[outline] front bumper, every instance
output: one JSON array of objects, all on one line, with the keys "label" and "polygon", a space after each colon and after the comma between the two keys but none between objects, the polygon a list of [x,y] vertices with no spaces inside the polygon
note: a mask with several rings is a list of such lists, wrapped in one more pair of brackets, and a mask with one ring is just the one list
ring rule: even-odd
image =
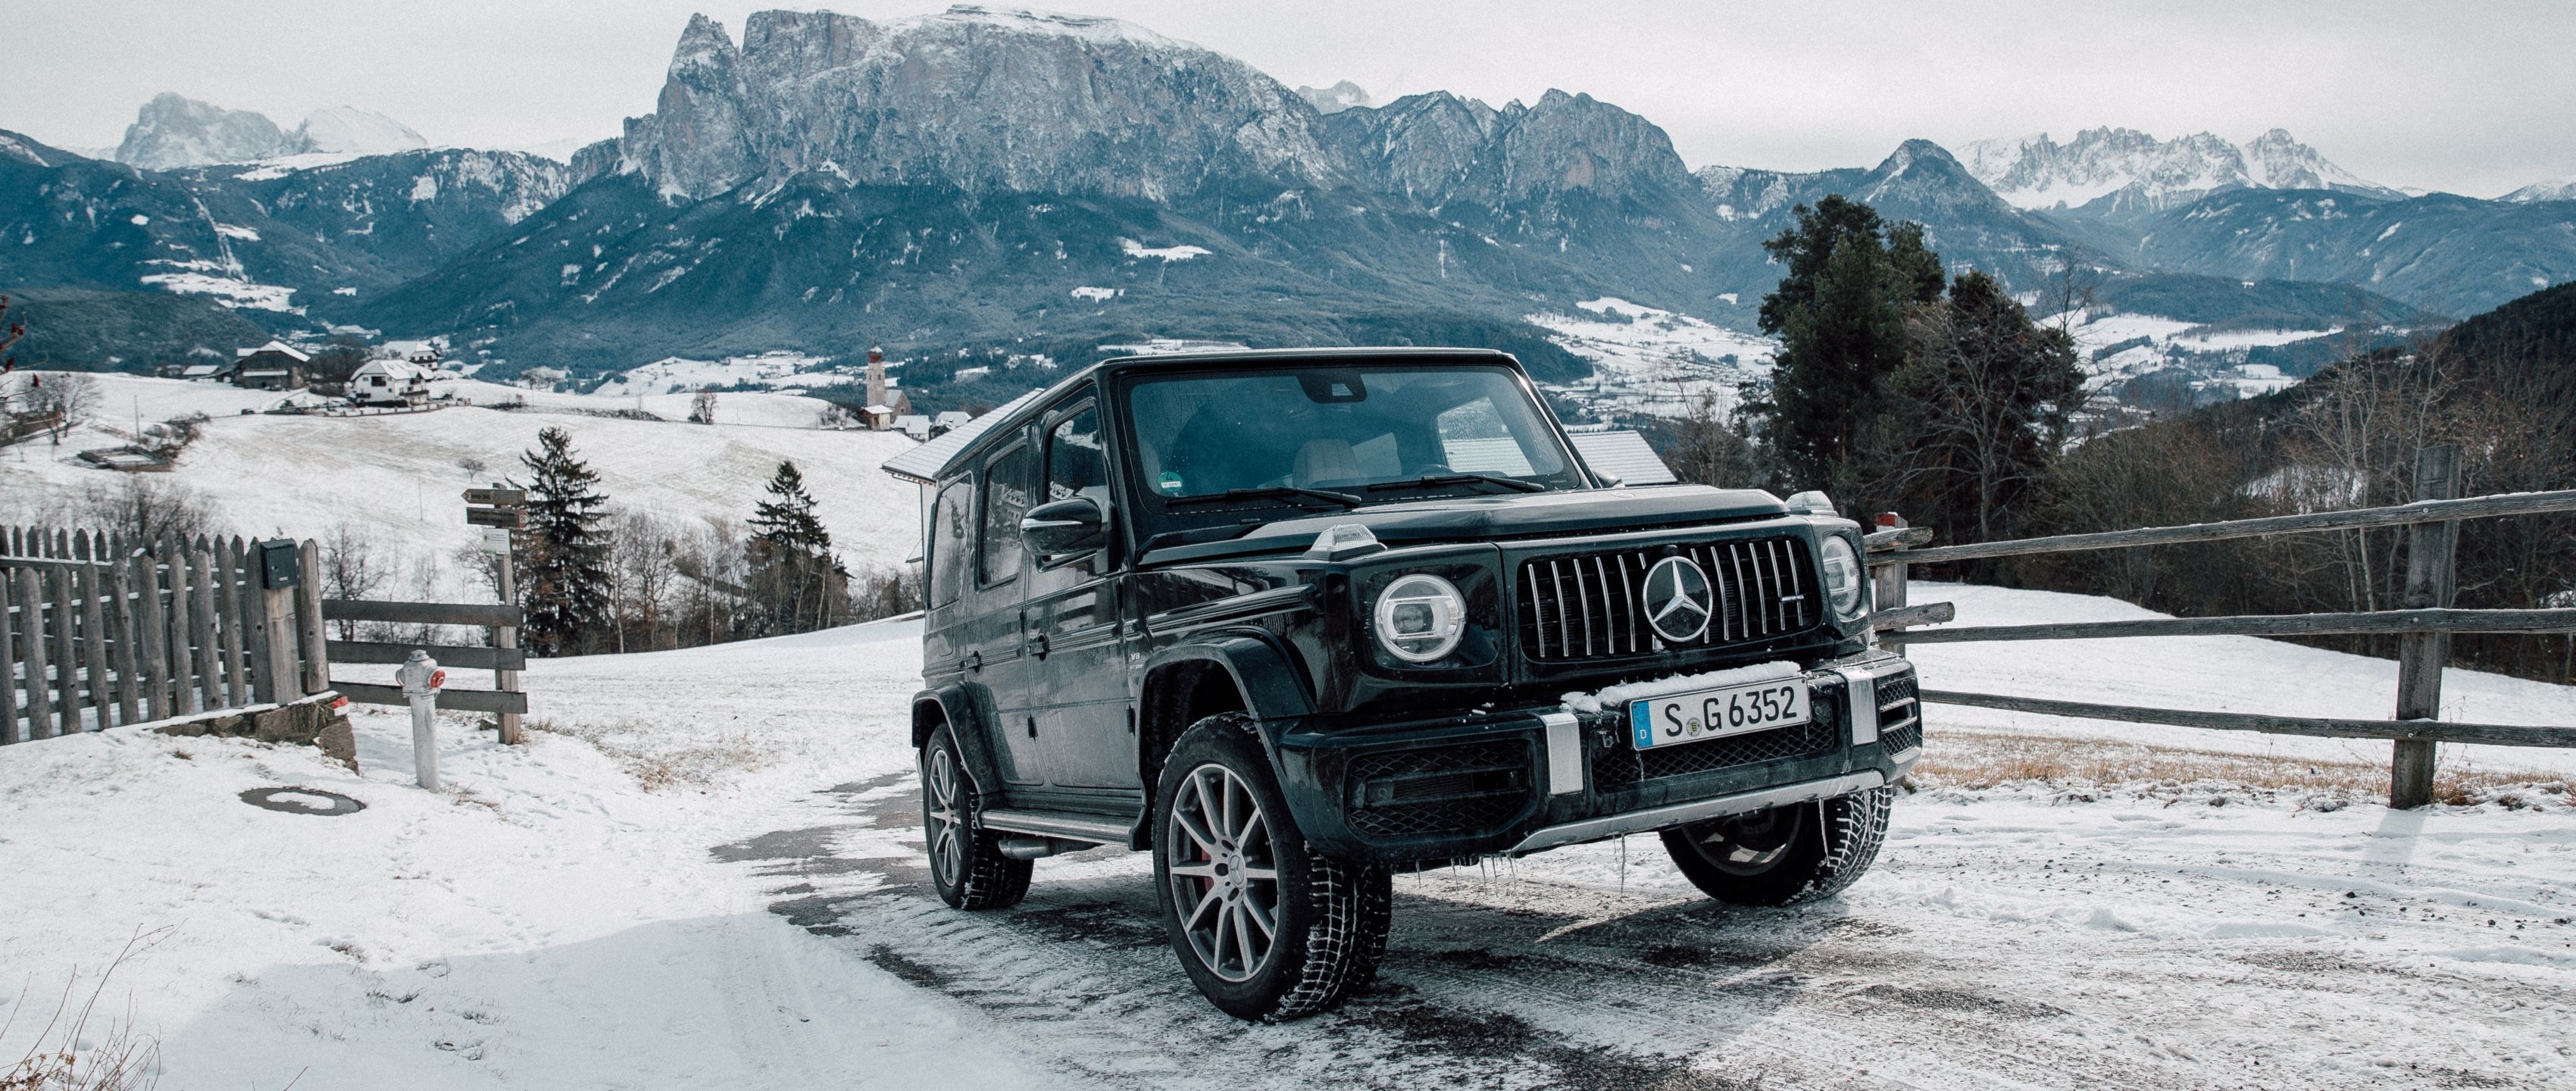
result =
[{"label": "front bumper", "polygon": [[1639,753],[1629,742],[1624,707],[1580,715],[1561,705],[1367,724],[1308,721],[1277,734],[1277,751],[1292,813],[1308,839],[1330,855],[1392,863],[1420,863],[1495,854],[1516,855],[1873,788],[1891,781],[1911,766],[1921,753],[1920,709],[1911,664],[1893,654],[1874,652],[1803,671],[1814,711],[1812,723]]}]

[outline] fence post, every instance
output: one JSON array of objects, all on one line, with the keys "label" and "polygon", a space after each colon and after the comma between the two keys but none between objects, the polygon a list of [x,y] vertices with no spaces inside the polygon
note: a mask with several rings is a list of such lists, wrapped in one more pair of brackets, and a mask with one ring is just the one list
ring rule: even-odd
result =
[{"label": "fence post", "polygon": [[[2452,606],[2456,584],[2455,557],[2459,523],[2454,521],[2411,524],[2403,605],[2410,609]],[[2395,716],[2396,720],[2439,719],[2442,674],[2449,650],[2449,634],[2444,632],[2409,633],[2400,637],[2398,693]],[[2390,807],[2408,810],[2431,802],[2435,770],[2435,743],[2428,740],[2398,740],[2393,743]],[[2459,448],[2438,444],[2419,450],[2416,470],[2415,497],[2416,501],[2457,499],[2460,488]]]},{"label": "fence post", "polygon": [[[1873,593],[1874,609],[1880,611],[1903,607],[1908,604],[1907,594],[1908,564],[1892,560],[1868,569],[1874,581]],[[1885,512],[1875,515],[1875,530],[1896,530],[1908,527],[1908,522],[1898,513]],[[1881,647],[1903,656],[1905,647],[1901,630],[1889,630],[1880,636]],[[1891,544],[1892,550],[1901,552],[1906,547],[1900,542]]]},{"label": "fence post", "polygon": [[0,566],[0,744],[17,743],[18,693],[17,673],[19,657],[15,652],[10,614],[16,595],[9,568]]},{"label": "fence post", "polygon": [[[503,552],[499,560],[499,590],[502,604],[516,605],[514,558],[511,552]],[[498,741],[505,745],[515,745],[522,742],[520,713],[504,711],[496,714]],[[501,626],[494,629],[494,646],[505,649],[516,648],[519,644],[519,628],[515,626]],[[518,691],[520,687],[520,671],[495,671],[495,688],[504,691]]]},{"label": "fence post", "polygon": [[43,616],[44,590],[36,568],[18,568],[17,573],[18,599],[22,614],[23,657],[26,666],[25,703],[27,708],[28,724],[24,739],[50,738],[55,735],[53,697],[47,681],[49,667]]},{"label": "fence post", "polygon": [[319,693],[328,688],[327,637],[321,606],[321,572],[318,541],[306,539],[299,546],[301,581],[298,591],[297,607],[303,662],[302,690],[307,694]]}]

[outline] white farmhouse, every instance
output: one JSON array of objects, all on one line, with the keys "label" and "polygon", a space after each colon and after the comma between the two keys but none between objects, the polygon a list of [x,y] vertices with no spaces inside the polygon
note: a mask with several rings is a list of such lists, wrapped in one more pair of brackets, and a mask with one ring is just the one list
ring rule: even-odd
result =
[{"label": "white farmhouse", "polygon": [[348,396],[354,404],[373,406],[415,406],[425,404],[429,398],[429,370],[405,359],[372,359],[357,369],[349,381]]}]

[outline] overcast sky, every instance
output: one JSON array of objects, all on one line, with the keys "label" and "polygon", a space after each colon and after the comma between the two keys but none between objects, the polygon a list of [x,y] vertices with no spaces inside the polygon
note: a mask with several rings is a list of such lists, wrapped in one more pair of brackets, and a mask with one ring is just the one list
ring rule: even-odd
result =
[{"label": "overcast sky", "polygon": [[[2488,197],[2536,180],[2576,175],[2576,4],[2566,0],[2351,2],[1926,3],[1918,0],[1770,3],[1677,0],[1528,2],[1086,0],[1056,9],[1115,16],[1240,57],[1291,85],[1354,80],[1382,99],[1441,87],[1499,104],[1561,86],[1630,108],[1666,128],[1686,162],[1800,169],[1872,164],[1909,136],[1944,142],[2122,124],[2166,137],[2205,129],[2239,142],[2279,125],[2365,179]],[[442,144],[506,147],[615,135],[620,118],[650,111],[675,39],[691,11],[706,11],[738,35],[745,13],[776,5],[715,0],[0,0],[7,77],[0,80],[0,126],[70,146],[113,146],[142,101],[163,90],[268,114],[288,128],[314,107],[347,104],[391,115]],[[879,19],[940,11],[945,3],[841,0],[829,9]]]}]

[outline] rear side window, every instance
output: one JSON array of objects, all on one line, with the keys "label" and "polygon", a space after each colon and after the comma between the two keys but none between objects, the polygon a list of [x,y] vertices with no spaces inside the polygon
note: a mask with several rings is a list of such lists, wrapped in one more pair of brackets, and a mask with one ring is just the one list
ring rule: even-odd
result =
[{"label": "rear side window", "polygon": [[1031,504],[1031,449],[1023,442],[986,463],[982,526],[977,549],[979,586],[987,586],[1016,578],[1024,548],[1017,525]]},{"label": "rear side window", "polygon": [[1086,495],[1105,500],[1106,470],[1094,407],[1088,405],[1056,424],[1048,434],[1047,463],[1047,501],[1052,502]]},{"label": "rear side window", "polygon": [[928,582],[930,607],[943,607],[953,603],[960,593],[974,527],[971,481],[962,479],[948,485],[939,492],[932,511]]}]

